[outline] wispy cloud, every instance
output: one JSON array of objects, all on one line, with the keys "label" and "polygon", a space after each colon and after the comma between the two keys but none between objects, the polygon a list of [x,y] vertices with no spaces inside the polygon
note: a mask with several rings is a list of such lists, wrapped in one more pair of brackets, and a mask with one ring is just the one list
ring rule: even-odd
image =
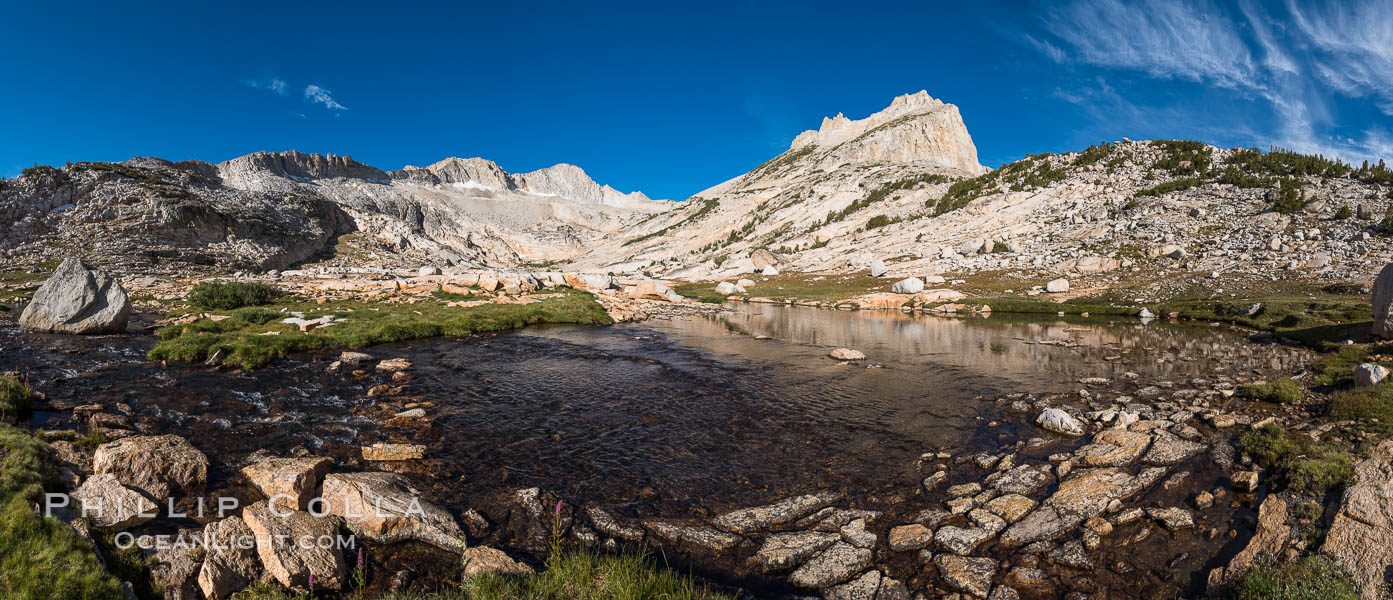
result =
[{"label": "wispy cloud", "polygon": [[[1334,95],[1355,99],[1370,99],[1385,115],[1393,115],[1393,4],[1377,0],[1311,5],[1290,3],[1269,10],[1249,0],[1240,0],[1235,7],[1222,8],[1203,0],[1193,2],[1097,0],[1077,0],[1065,5],[1048,5],[1040,20],[1043,31],[1019,32],[1020,39],[1051,61],[1125,73],[1140,73],[1156,81],[1185,81],[1228,91],[1268,107],[1276,129],[1239,124],[1227,126],[1227,132],[1272,130],[1245,136],[1250,141],[1357,160],[1390,155],[1392,135],[1377,126],[1353,128],[1363,132],[1353,136],[1333,133],[1351,128],[1338,122]],[[1123,116],[1143,122],[1179,116],[1165,100],[1131,102],[1099,79],[1100,86],[1084,85],[1079,89],[1056,89],[1055,97],[1081,106],[1123,109]],[[1208,114],[1191,120],[1204,121]]]},{"label": "wispy cloud", "polygon": [[1100,2],[1076,2],[1046,18],[1046,27],[1050,33],[1074,49],[1073,55],[1076,60],[1106,67],[1141,70],[1155,77],[1187,79],[1193,81],[1207,80],[1222,86],[1246,87],[1254,80],[1254,67],[1250,52],[1226,20],[1211,7],[1175,2],[1123,2],[1119,0],[1104,0]]},{"label": "wispy cloud", "polygon": [[278,78],[263,79],[265,80],[249,79],[242,80],[242,84],[255,89],[265,90],[282,96],[286,95],[287,89],[287,82]]},{"label": "wispy cloud", "polygon": [[1314,50],[1312,60],[1321,78],[1340,92],[1358,97],[1374,97],[1384,114],[1393,115],[1393,6],[1385,2],[1366,2],[1336,3],[1319,8],[1304,7],[1292,2],[1288,8],[1297,29]]},{"label": "wispy cloud", "polygon": [[310,84],[304,90],[304,98],[313,103],[322,105],[327,109],[335,111],[347,111],[347,107],[343,105],[334,99],[331,91],[315,84]]}]

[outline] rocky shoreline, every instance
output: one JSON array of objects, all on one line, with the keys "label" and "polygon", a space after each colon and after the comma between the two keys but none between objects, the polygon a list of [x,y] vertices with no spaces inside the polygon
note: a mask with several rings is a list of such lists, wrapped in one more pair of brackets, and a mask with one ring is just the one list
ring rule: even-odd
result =
[{"label": "rocky shoreline", "polygon": [[[383,520],[353,516],[380,499],[401,507],[416,494],[409,478],[394,472],[426,456],[426,447],[397,444],[364,446],[362,463],[385,471],[342,471],[332,459],[310,455],[248,457],[239,473],[266,497],[297,511],[279,526],[263,502],[242,508],[242,518],[233,516],[181,533],[193,537],[248,530],[264,539],[281,526],[292,535],[330,533],[341,527],[367,541],[373,553],[378,545],[413,538],[462,555],[464,573],[529,571],[528,558],[543,554],[558,522],[569,543],[609,551],[640,547],[664,550],[693,564],[712,563],[727,578],[783,581],[789,593],[814,592],[829,598],[945,597],[1042,598],[1081,593],[1186,589],[1155,571],[1149,550],[1130,561],[1103,563],[1115,548],[1137,548],[1149,538],[1168,538],[1168,544],[1218,547],[1231,532],[1223,523],[1255,502],[1254,488],[1242,487],[1252,468],[1230,445],[1233,432],[1270,419],[1261,408],[1232,396],[1244,376],[1223,375],[1207,381],[1084,380],[1077,395],[1048,397],[1018,394],[997,399],[1002,415],[984,426],[1001,432],[1004,451],[960,455],[928,450],[915,466],[924,476],[914,489],[893,490],[878,500],[829,491],[796,496],[694,520],[688,515],[640,516],[616,507],[577,503],[538,488],[519,489],[493,504],[453,515],[427,502],[423,514],[397,514]],[[116,439],[88,453],[66,440],[52,442],[80,501],[139,495],[162,507],[175,491],[182,506],[208,485],[211,459],[177,436],[144,436],[107,421],[101,432]],[[214,552],[155,558],[171,567],[157,573],[165,589],[199,590],[212,599],[265,573],[287,587],[304,587],[311,572],[322,590],[343,584],[352,552],[283,556],[267,543],[231,554]],[[347,353],[338,362],[408,382],[410,365]],[[142,531],[152,523],[122,515],[96,524],[114,529]],[[1210,559],[1166,556],[1170,569],[1201,569]],[[329,516],[314,517],[304,512],[308,498],[327,498]],[[521,553],[510,557],[493,545]]]}]

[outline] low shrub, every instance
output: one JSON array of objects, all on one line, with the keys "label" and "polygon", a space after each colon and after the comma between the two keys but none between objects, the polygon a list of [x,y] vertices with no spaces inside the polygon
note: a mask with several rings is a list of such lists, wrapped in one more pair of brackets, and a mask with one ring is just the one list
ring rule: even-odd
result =
[{"label": "low shrub", "polygon": [[210,281],[197,284],[188,294],[187,301],[192,305],[203,309],[230,310],[248,306],[255,306],[269,304],[285,294],[276,286],[258,282],[226,282]]},{"label": "low shrub", "polygon": [[1271,470],[1278,480],[1291,489],[1322,498],[1328,491],[1343,488],[1353,475],[1352,458],[1347,449],[1329,444],[1317,444],[1307,436],[1289,434],[1278,426],[1270,424],[1261,428],[1247,431],[1240,435],[1240,447],[1254,459],[1259,465]]},{"label": "low shrub", "polygon": [[870,218],[865,225],[866,230],[871,230],[886,226],[894,223],[895,221],[891,218],[885,215],[877,215]]},{"label": "low shrub", "polygon": [[15,423],[27,416],[31,409],[34,397],[30,387],[24,382],[9,376],[0,376],[0,421],[11,423]]}]

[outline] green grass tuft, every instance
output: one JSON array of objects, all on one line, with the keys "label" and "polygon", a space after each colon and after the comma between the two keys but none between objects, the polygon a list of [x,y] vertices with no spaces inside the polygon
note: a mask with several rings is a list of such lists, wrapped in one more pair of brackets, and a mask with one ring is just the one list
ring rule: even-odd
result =
[{"label": "green grass tuft", "polygon": [[1261,428],[1247,431],[1240,435],[1240,447],[1260,465],[1271,470],[1279,482],[1284,482],[1288,488],[1322,498],[1328,491],[1341,489],[1353,476],[1352,457],[1347,448],[1333,444],[1317,444],[1309,436],[1289,434],[1278,426],[1270,424]]},{"label": "green grass tuft", "polygon": [[[460,586],[427,593],[414,592],[368,596],[369,600],[631,600],[650,599],[673,600],[732,600],[734,596],[713,589],[687,576],[661,568],[648,555],[608,555],[580,552],[562,555],[552,561],[548,569],[532,576],[480,575],[467,580]],[[234,600],[296,600],[305,598],[263,581],[253,585],[234,596]]]},{"label": "green grass tuft", "polygon": [[1283,404],[1299,403],[1304,397],[1302,385],[1295,380],[1288,377],[1265,383],[1239,386],[1239,396],[1252,399]]},{"label": "green grass tuft", "polygon": [[[284,304],[288,312],[301,312],[309,320],[326,314],[342,318],[342,322],[304,332],[275,318],[289,316],[269,309],[243,309],[234,314],[234,318],[217,321],[206,319],[159,329],[160,340],[148,355],[150,359],[189,362],[203,361],[221,349],[225,354],[224,365],[251,369],[260,367],[294,352],[306,352],[334,348],[358,348],[378,344],[445,336],[462,336],[477,333],[509,330],[540,323],[603,324],[612,322],[606,312],[589,293],[569,291],[547,294],[545,300],[529,304],[492,304],[470,307],[447,307],[443,302],[423,302],[412,304],[387,304],[345,300],[322,305],[308,302]],[[275,335],[262,335],[269,332],[279,332]]]},{"label": "green grass tuft", "polygon": [[679,600],[715,600],[733,597],[697,583],[691,578],[660,570],[650,556],[619,556],[576,553],[561,556],[546,570],[536,576],[526,577],[488,575],[472,578],[462,586],[470,600],[591,600],[629,598],[656,598]]},{"label": "green grass tuft", "polygon": [[1228,600],[1356,600],[1360,597],[1361,587],[1348,570],[1340,566],[1332,557],[1316,554],[1287,565],[1273,565],[1270,557],[1265,557],[1256,569],[1248,573],[1218,596]]},{"label": "green grass tuft", "polygon": [[48,446],[25,431],[0,424],[0,587],[6,598],[33,600],[125,600],[119,582],[105,571],[90,545],[66,525],[52,518],[46,518],[32,509],[31,503],[40,503],[44,489],[56,489],[57,469]]}]

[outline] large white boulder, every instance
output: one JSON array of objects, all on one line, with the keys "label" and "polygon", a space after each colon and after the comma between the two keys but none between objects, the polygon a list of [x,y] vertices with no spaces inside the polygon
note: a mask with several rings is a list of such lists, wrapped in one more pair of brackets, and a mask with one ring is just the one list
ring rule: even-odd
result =
[{"label": "large white boulder", "polygon": [[737,293],[737,285],[730,282],[723,281],[717,284],[714,291],[718,294],[726,296],[732,295]]},{"label": "large white boulder", "polygon": [[563,274],[567,284],[574,288],[589,291],[597,291],[609,289],[617,289],[620,287],[614,277],[606,274],[592,273],[583,273],[569,274]]},{"label": "large white boulder", "polygon": [[43,332],[80,334],[117,333],[124,332],[128,324],[130,305],[126,292],[114,278],[91,268],[78,259],[69,258],[64,260],[51,277],[34,292],[33,298],[21,315],[18,325],[27,330]]},{"label": "large white boulder", "polygon": [[892,292],[900,294],[916,294],[920,292],[924,289],[924,281],[915,277],[910,277],[897,282],[892,287]]},{"label": "large white boulder", "polygon": [[1356,387],[1367,387],[1377,385],[1388,376],[1389,370],[1383,366],[1371,363],[1361,363],[1354,370],[1353,376]]},{"label": "large white boulder", "polygon": [[1036,423],[1044,429],[1057,433],[1073,436],[1083,435],[1084,431],[1083,426],[1073,417],[1063,410],[1055,408],[1047,408],[1037,416]]},{"label": "large white boulder", "polygon": [[1372,293],[1372,306],[1374,317],[1372,332],[1376,337],[1387,339],[1393,339],[1393,264],[1389,264],[1382,269],[1374,282]]},{"label": "large white boulder", "polygon": [[1052,293],[1061,293],[1069,291],[1070,285],[1068,279],[1060,278],[1047,282],[1046,287],[1046,291]]},{"label": "large white boulder", "polygon": [[882,277],[887,271],[885,263],[880,259],[874,259],[870,265],[870,273],[872,277]]},{"label": "large white boulder", "polygon": [[767,276],[775,276],[780,274],[779,270],[773,265],[769,265],[762,269],[761,274]]}]

